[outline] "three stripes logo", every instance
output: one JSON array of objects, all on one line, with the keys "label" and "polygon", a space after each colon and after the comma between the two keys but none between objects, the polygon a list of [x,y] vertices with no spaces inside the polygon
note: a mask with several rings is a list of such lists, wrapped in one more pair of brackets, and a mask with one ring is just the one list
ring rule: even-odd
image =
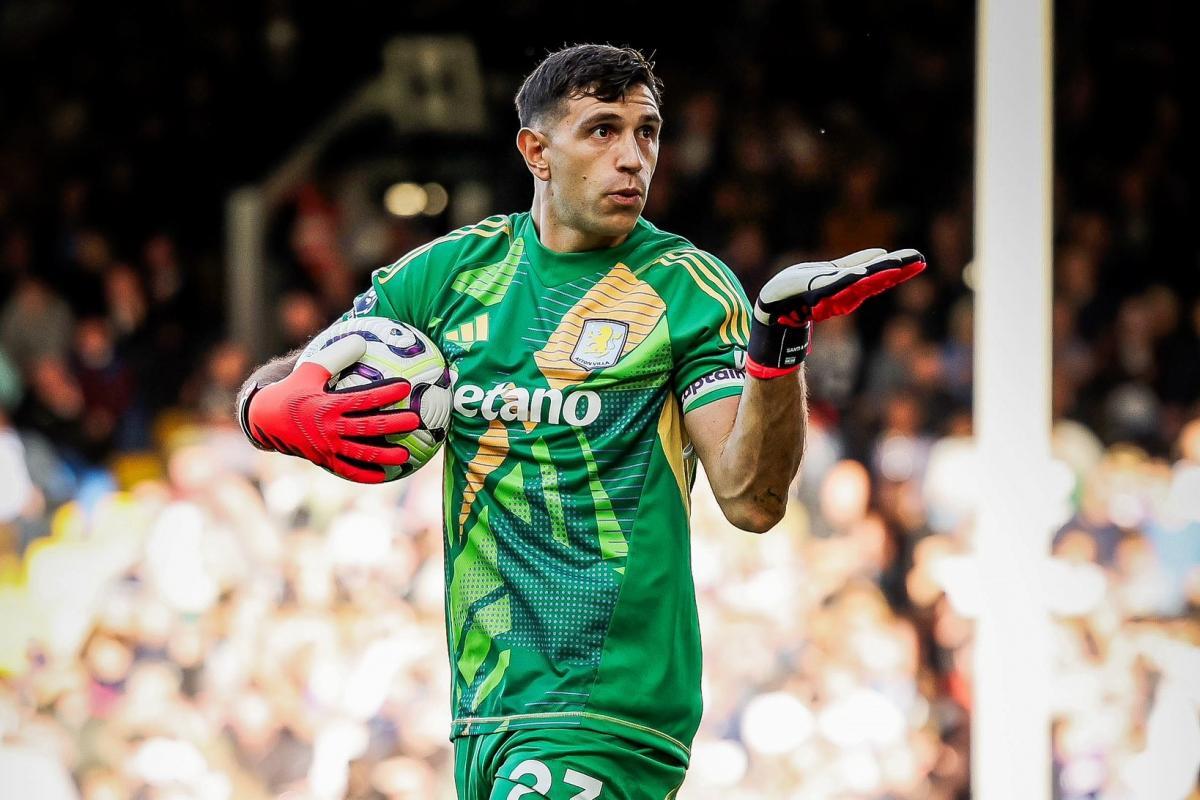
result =
[{"label": "three stripes logo", "polygon": [[489,327],[488,312],[479,315],[474,319],[455,328],[445,333],[445,340],[456,344],[465,350],[469,350],[474,343],[487,341],[489,333]]}]

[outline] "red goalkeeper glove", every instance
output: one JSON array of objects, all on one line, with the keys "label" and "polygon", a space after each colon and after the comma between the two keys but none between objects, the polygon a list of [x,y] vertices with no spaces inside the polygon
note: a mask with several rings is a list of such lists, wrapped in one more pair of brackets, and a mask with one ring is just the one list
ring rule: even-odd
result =
[{"label": "red goalkeeper glove", "polygon": [[925,257],[916,250],[908,249],[888,252],[878,247],[857,252],[831,262],[811,262],[798,264],[785,268],[765,284],[755,305],[748,349],[747,372],[757,378],[772,378],[796,372],[810,349],[813,323],[852,312],[866,299],[911,278],[926,267]]},{"label": "red goalkeeper glove", "polygon": [[247,391],[239,404],[239,420],[246,435],[257,447],[303,458],[349,480],[362,483],[380,483],[386,476],[382,466],[400,466],[409,460],[409,451],[402,446],[388,443],[383,436],[410,432],[420,425],[419,415],[411,411],[382,410],[410,395],[410,383],[400,377],[349,389],[332,390],[327,387],[331,377],[357,362],[365,352],[366,342],[359,336],[346,336],[297,364],[285,379]]}]

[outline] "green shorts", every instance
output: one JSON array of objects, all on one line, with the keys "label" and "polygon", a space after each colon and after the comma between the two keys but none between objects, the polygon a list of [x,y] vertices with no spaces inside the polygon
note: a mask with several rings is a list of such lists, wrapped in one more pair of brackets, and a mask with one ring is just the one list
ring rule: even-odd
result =
[{"label": "green shorts", "polygon": [[459,737],[454,741],[455,781],[459,800],[509,800],[547,798],[554,800],[673,800],[684,780],[687,766],[668,753],[611,734],[576,728],[538,728]]}]

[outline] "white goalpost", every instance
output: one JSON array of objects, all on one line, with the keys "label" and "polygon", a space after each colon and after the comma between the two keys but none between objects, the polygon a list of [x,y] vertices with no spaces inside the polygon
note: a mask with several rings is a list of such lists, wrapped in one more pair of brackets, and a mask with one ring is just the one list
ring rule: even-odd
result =
[{"label": "white goalpost", "polygon": [[976,622],[972,743],[972,797],[976,800],[1047,800],[1051,795],[1049,682],[1050,664],[1049,621],[1040,580],[1048,553],[1055,498],[1050,490],[1051,290],[1052,64],[1052,3],[1048,0],[978,0],[975,201],[976,332],[975,357],[975,422],[981,481],[975,551],[981,602]]}]

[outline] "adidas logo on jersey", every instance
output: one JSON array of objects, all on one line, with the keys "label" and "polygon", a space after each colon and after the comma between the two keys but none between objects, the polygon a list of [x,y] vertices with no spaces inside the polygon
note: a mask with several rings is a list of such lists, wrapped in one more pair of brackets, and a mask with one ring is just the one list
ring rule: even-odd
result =
[{"label": "adidas logo on jersey", "polygon": [[459,345],[468,351],[473,343],[487,341],[489,330],[488,313],[484,312],[471,321],[445,333],[445,340]]},{"label": "adidas logo on jersey", "polygon": [[496,386],[487,392],[480,386],[469,384],[456,385],[453,397],[454,411],[467,417],[481,416],[488,421],[496,420],[557,424],[565,423],[579,428],[588,425],[597,419],[601,410],[601,401],[597,392],[589,390],[566,390],[536,388],[532,391],[509,384]]}]

